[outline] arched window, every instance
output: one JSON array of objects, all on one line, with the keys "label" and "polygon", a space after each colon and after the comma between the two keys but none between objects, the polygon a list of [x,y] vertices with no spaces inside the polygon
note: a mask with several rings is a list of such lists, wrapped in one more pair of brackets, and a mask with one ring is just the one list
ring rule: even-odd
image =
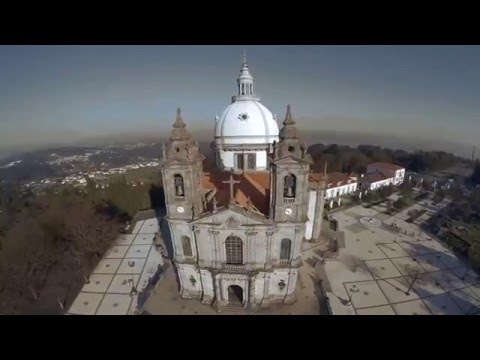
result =
[{"label": "arched window", "polygon": [[295,198],[296,186],[296,179],[295,175],[291,174],[288,175],[284,177],[284,197],[287,198]]},{"label": "arched window", "polygon": [[243,264],[243,242],[239,237],[235,236],[229,236],[225,242],[226,256],[226,260],[227,264]]},{"label": "arched window", "polygon": [[286,239],[282,239],[281,243],[280,260],[288,260],[290,259],[291,247],[291,241],[292,240],[284,238]]},{"label": "arched window", "polygon": [[183,178],[181,175],[177,174],[175,174],[174,177],[175,195],[179,197],[184,197],[184,183]]},{"label": "arched window", "polygon": [[191,242],[190,238],[187,236],[181,236],[183,252],[184,256],[189,257],[193,256]]}]

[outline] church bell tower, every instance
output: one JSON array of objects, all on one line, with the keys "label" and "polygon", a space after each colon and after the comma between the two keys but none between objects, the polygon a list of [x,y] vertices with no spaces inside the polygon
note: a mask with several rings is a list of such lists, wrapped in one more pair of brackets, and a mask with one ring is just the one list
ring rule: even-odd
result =
[{"label": "church bell tower", "polygon": [[273,146],[273,158],[271,162],[271,168],[272,172],[271,181],[271,200],[270,204],[271,212],[274,221],[279,222],[305,222],[307,218],[309,196],[308,181],[311,158],[306,152],[306,147],[305,143],[301,141],[299,132],[295,126],[295,122],[292,117],[290,107],[288,104],[285,120],[279,135],[279,142]]},{"label": "church bell tower", "polygon": [[194,141],[187,129],[182,117],[180,108],[178,108],[176,118],[173,127],[168,145],[163,144],[163,158],[161,167],[167,213],[168,219],[187,220],[192,220],[198,217],[204,210],[203,200],[201,190],[200,192],[204,157],[199,151],[198,143]]}]

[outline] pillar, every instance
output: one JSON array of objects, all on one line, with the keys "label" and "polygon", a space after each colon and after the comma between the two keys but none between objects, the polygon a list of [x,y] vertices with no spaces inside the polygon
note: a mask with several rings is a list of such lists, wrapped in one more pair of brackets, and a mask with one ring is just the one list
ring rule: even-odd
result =
[{"label": "pillar", "polygon": [[317,192],[315,208],[314,213],[314,219],[312,235],[312,239],[314,242],[319,240],[320,235],[321,231],[321,227],[323,219],[323,213],[325,201],[324,191],[318,188]]}]

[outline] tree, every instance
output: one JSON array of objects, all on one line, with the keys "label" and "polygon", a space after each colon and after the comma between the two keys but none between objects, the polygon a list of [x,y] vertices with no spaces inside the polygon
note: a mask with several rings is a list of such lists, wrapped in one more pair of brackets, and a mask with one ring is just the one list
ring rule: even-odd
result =
[{"label": "tree", "polygon": [[451,198],[453,202],[457,203],[463,199],[464,198],[463,193],[460,189],[456,188],[455,188],[448,190],[448,194]]},{"label": "tree", "polygon": [[413,186],[412,182],[408,181],[404,181],[400,186],[399,188],[401,193],[405,195],[409,194],[412,192]]},{"label": "tree", "polygon": [[433,185],[432,181],[426,180],[424,180],[421,185],[421,188],[424,190],[429,191],[433,190]]},{"label": "tree", "polygon": [[420,152],[412,155],[409,162],[408,167],[411,170],[417,172],[422,172],[426,170],[427,168],[427,163],[425,157],[424,157],[422,152]]},{"label": "tree", "polygon": [[349,173],[352,172],[364,173],[368,163],[379,162],[396,163],[403,166],[409,170],[420,172],[427,170],[441,170],[454,165],[463,160],[449,153],[436,151],[428,152],[420,151],[412,153],[402,150],[393,150],[370,145],[359,145],[355,150],[349,147],[332,144],[326,147],[322,144],[317,144],[309,147],[308,151],[311,155],[314,163],[312,168],[316,170],[322,170],[326,161],[330,172],[337,171]]},{"label": "tree", "polygon": [[478,268],[480,268],[480,241],[476,241],[471,244],[471,245],[468,251],[468,255],[473,267]]},{"label": "tree", "polygon": [[390,186],[383,187],[378,190],[378,192],[381,198],[385,198],[391,195],[392,195],[395,190],[393,186],[394,185],[388,185]]},{"label": "tree", "polygon": [[397,209],[400,210],[407,206],[407,202],[401,197],[399,198],[393,202],[393,206]]},{"label": "tree", "polygon": [[361,152],[357,150],[353,151],[352,151],[350,159],[350,168],[346,171],[350,172],[357,173],[364,173],[366,172],[369,161],[369,159],[366,155]]},{"label": "tree", "polygon": [[475,211],[480,212],[480,188],[476,188],[478,189],[473,190],[469,198],[470,203]]},{"label": "tree", "polygon": [[5,239],[0,256],[0,297],[4,298],[5,302],[0,306],[3,312],[7,306],[7,313],[14,313],[18,305],[25,304],[32,300],[37,301],[39,292],[43,286],[51,266],[59,259],[59,253],[52,240],[45,232],[35,218],[23,217],[12,228]]},{"label": "tree", "polygon": [[340,153],[340,149],[338,145],[336,144],[330,144],[324,151],[324,153],[332,154],[332,155],[336,156]]},{"label": "tree", "polygon": [[69,255],[76,257],[80,254],[87,260],[98,259],[107,250],[119,233],[119,223],[106,212],[97,204],[85,197],[77,196],[73,196],[66,198],[58,198],[54,200],[49,204],[48,211],[40,220],[45,233],[47,233],[51,239],[61,243]]},{"label": "tree", "polygon": [[441,189],[437,191],[436,191],[434,195],[433,200],[435,203],[439,203],[440,202],[444,199],[446,195],[446,191]]},{"label": "tree", "polygon": [[323,171],[325,167],[325,162],[327,165],[327,172],[330,173],[338,171],[340,171],[341,167],[341,165],[334,155],[327,153],[325,153],[319,156],[318,156],[316,161],[315,162],[312,167],[312,170],[320,172],[324,172]]},{"label": "tree", "polygon": [[373,162],[381,162],[392,163],[393,161],[393,155],[392,157],[391,153],[387,152],[384,150],[377,150],[372,152],[371,156],[370,156]]},{"label": "tree", "polygon": [[143,184],[129,185],[124,177],[122,177],[111,183],[106,192],[105,199],[116,213],[121,214],[126,214],[132,219],[137,211],[151,208],[150,195],[150,186],[147,184]]},{"label": "tree", "polygon": [[311,156],[314,162],[317,162],[319,158],[323,153],[323,152],[325,149],[325,145],[323,144],[316,144],[309,146],[307,151]]},{"label": "tree", "polygon": [[25,207],[28,207],[28,200],[31,195],[31,193],[23,194],[19,186],[12,184],[0,184],[0,236],[4,237],[11,226],[14,222],[15,217],[24,210]]},{"label": "tree", "polygon": [[95,181],[90,178],[91,177],[87,177],[86,180],[86,185],[85,189],[88,195],[92,198],[93,198],[96,196],[97,190]]},{"label": "tree", "polygon": [[372,154],[376,151],[380,151],[381,149],[381,147],[380,146],[368,145],[359,145],[358,144],[357,149],[363,153],[367,156],[371,158]]},{"label": "tree", "polygon": [[474,170],[472,174],[470,179],[473,185],[479,185],[480,183],[480,162],[478,159],[475,164]]},{"label": "tree", "polygon": [[368,192],[366,195],[362,196],[362,200],[366,202],[372,202],[376,201],[380,199],[380,195],[379,195],[378,191],[368,191]]},{"label": "tree", "polygon": [[52,297],[51,291],[43,291],[46,287],[61,280],[67,288],[65,293],[72,289],[78,292],[83,285],[83,275],[87,275],[95,265],[100,256],[105,252],[119,234],[120,226],[116,218],[111,217],[102,206],[90,200],[86,194],[72,193],[52,194],[35,198],[28,210],[15,214],[15,221],[2,240],[2,247],[0,251],[0,313],[5,314],[25,313],[45,305],[50,309],[58,309],[57,297]]}]

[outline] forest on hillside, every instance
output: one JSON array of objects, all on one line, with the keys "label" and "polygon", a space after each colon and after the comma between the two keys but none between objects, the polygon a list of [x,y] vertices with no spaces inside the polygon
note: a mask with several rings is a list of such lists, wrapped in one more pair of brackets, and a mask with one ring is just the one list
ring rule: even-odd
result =
[{"label": "forest on hillside", "polygon": [[361,145],[354,147],[334,144],[328,145],[320,144],[316,144],[308,147],[308,152],[312,157],[314,163],[313,170],[318,171],[323,171],[326,162],[328,172],[361,173],[365,172],[369,163],[376,162],[383,162],[394,163],[405,167],[408,171],[421,172],[442,170],[460,163],[469,162],[450,153],[439,151],[426,151],[408,152],[404,150],[394,150],[371,145]]},{"label": "forest on hillside", "polygon": [[49,191],[43,194],[35,195],[14,185],[0,184],[0,314],[63,314],[62,306],[67,309],[87,280],[89,275],[105,252],[119,235],[126,221],[131,220],[137,211],[162,206],[163,198],[162,189],[154,184],[132,186],[126,182],[125,177],[115,180],[108,188],[99,189],[93,181],[88,181],[87,188],[64,188],[60,191]]}]

